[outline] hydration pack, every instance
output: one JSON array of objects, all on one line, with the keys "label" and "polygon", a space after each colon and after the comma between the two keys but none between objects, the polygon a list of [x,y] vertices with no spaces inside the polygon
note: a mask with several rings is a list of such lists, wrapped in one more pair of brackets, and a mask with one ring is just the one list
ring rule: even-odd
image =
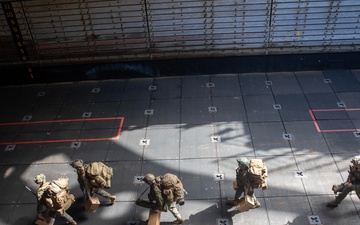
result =
[{"label": "hydration pack", "polygon": [[59,178],[56,180],[51,182],[47,187],[43,195],[46,207],[52,210],[57,212],[61,215],[70,207],[73,202],[75,202],[75,196],[69,193],[70,191],[68,185],[68,179],[66,178]]},{"label": "hydration pack", "polygon": [[248,172],[251,178],[251,186],[254,188],[258,188],[267,189],[267,179],[266,181],[267,175],[267,169],[263,160],[261,159],[251,159],[250,162]]},{"label": "hydration pack", "polygon": [[101,162],[95,162],[88,164],[88,165],[86,169],[86,174],[89,179],[90,182],[93,186],[98,187],[110,188],[111,186],[111,180],[113,176],[113,168],[108,166]]},{"label": "hydration pack", "polygon": [[178,201],[178,199],[182,198],[183,200],[184,196],[184,190],[183,185],[181,181],[176,175],[168,173],[165,173],[161,178],[160,187],[164,195],[166,196],[167,202],[171,202]]}]

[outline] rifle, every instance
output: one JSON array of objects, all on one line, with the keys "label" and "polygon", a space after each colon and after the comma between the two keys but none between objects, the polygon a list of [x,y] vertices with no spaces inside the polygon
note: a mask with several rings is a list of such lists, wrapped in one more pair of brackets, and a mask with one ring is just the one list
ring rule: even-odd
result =
[{"label": "rifle", "polygon": [[147,208],[154,209],[152,208],[157,208],[157,207],[156,203],[155,203],[141,199],[142,195],[151,187],[149,185],[141,194],[138,198],[135,203],[136,203],[136,205]]},{"label": "rifle", "polygon": [[37,198],[37,194],[31,190],[28,186],[25,185],[25,188],[29,191]]},{"label": "rifle", "polygon": [[351,184],[351,175],[353,171],[353,169],[351,165],[348,167],[350,168],[348,172],[349,174],[347,179],[346,182],[342,183],[339,185],[333,185],[332,190],[334,193],[335,194],[339,193],[337,192],[342,192],[345,187],[345,184],[350,182]]}]

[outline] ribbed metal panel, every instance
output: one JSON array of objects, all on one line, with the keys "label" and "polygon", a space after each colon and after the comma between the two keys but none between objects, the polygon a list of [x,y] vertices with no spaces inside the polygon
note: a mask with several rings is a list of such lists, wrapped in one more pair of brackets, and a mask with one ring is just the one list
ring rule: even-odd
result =
[{"label": "ribbed metal panel", "polygon": [[269,0],[263,0],[252,1],[248,3],[244,1],[173,1],[147,0],[152,48],[152,55],[154,58],[174,57],[229,55],[254,54],[254,51],[262,55],[265,51],[268,29],[267,27],[269,11]]},{"label": "ribbed metal panel", "polygon": [[277,53],[282,52],[286,53],[305,52],[330,52],[359,50],[360,36],[358,31],[360,14],[360,2],[356,0],[344,0],[340,1],[318,0],[307,1],[291,0],[274,0],[272,9],[271,20],[271,25],[269,43],[269,53]]},{"label": "ribbed metal panel", "polygon": [[[360,43],[359,27],[360,23],[360,0],[233,0],[225,1],[163,0],[123,0],[119,1],[93,0],[33,0],[12,3],[31,62],[44,64],[59,63],[59,64],[126,60],[169,59],[190,57],[255,55],[333,52],[346,51],[359,51]],[[1,64],[20,62],[15,49],[11,34],[2,13],[0,13],[1,39],[0,49],[2,53],[0,59]]]},{"label": "ribbed metal panel", "polygon": [[[142,0],[122,1],[81,1],[50,0],[46,1],[26,1],[21,3],[24,10],[23,16],[28,19],[29,27],[23,24],[24,28],[32,35],[38,53],[36,58],[43,60],[66,58],[74,58],[74,60],[88,60],[92,58],[96,62],[96,57],[103,56],[115,56],[119,58],[130,59],[148,59],[148,51],[149,47],[147,35],[146,18],[144,10],[144,4]],[[21,7],[19,2],[18,7]]]}]

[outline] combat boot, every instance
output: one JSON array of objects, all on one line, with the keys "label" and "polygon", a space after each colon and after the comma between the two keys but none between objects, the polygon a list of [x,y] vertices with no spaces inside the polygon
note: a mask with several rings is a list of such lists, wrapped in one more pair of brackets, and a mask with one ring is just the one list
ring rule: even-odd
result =
[{"label": "combat boot", "polygon": [[111,204],[114,204],[116,199],[116,196],[110,196],[109,199],[111,200]]},{"label": "combat boot", "polygon": [[256,201],[254,207],[255,208],[257,208],[261,206],[261,203],[258,201]]},{"label": "combat boot", "polygon": [[238,201],[233,198],[227,198],[226,201],[227,204],[234,205],[234,206],[238,205],[238,202],[240,201]]},{"label": "combat boot", "polygon": [[184,220],[183,218],[176,218],[178,219],[172,222],[174,224],[181,224],[185,221]]},{"label": "combat boot", "polygon": [[331,200],[333,201],[329,201],[327,204],[328,207],[338,207],[338,204],[336,200]]},{"label": "combat boot", "polygon": [[339,184],[341,185],[333,185],[332,189],[335,195],[336,194],[339,192],[343,192],[342,191],[345,187],[345,185],[343,184]]}]

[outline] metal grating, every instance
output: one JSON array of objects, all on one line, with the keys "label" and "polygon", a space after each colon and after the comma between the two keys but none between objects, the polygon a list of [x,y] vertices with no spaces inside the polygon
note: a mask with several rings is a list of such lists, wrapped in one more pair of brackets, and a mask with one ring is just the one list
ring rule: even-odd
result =
[{"label": "metal grating", "polygon": [[[169,59],[191,57],[226,56],[280,54],[323,52],[358,51],[360,44],[360,4],[358,0],[313,0],[309,1],[289,0],[255,0],[205,1],[183,0],[138,0],[108,1],[92,0],[76,2],[68,0],[33,0],[11,2],[32,64],[43,64],[41,65],[127,60]],[[1,52],[0,63],[4,65],[16,62],[21,63],[4,14],[0,13]]]}]

